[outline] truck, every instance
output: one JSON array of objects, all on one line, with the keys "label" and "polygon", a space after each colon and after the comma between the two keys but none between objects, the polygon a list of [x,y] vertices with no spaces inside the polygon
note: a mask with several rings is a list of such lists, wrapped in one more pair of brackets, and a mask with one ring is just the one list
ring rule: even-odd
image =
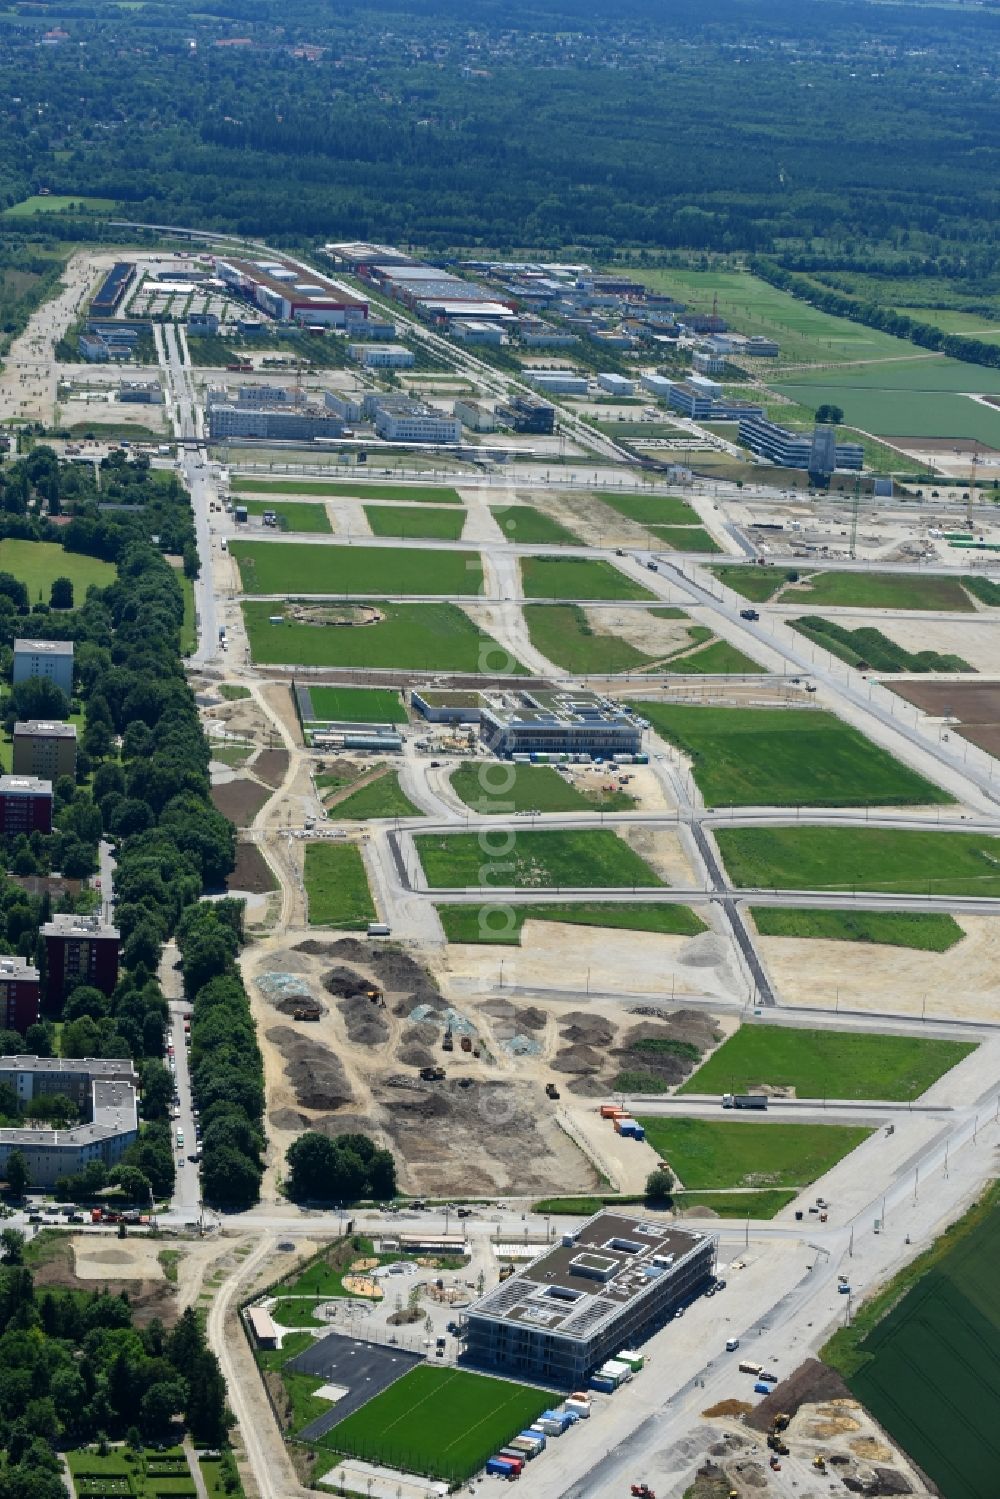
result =
[{"label": "truck", "polygon": [[391,935],[391,928],[389,924],[382,922],[369,922],[367,928],[367,937],[386,936]]},{"label": "truck", "polygon": [[750,621],[759,621],[760,617],[759,612],[752,608],[745,608],[740,611],[740,617],[745,620]]},{"label": "truck", "polygon": [[767,1095],[737,1095],[725,1092],[722,1096],[722,1108],[727,1109],[767,1110]]},{"label": "truck", "polygon": [[560,1093],[555,1083],[551,1082],[546,1084],[545,1089],[546,1096],[551,1100],[558,1100],[560,1097]]},{"label": "truck", "polygon": [[234,516],[236,523],[247,523],[249,514],[247,505],[237,504],[234,509]]},{"label": "truck", "polygon": [[758,1376],[761,1370],[762,1366],[758,1363],[746,1361],[741,1361],[738,1366],[739,1372]]}]

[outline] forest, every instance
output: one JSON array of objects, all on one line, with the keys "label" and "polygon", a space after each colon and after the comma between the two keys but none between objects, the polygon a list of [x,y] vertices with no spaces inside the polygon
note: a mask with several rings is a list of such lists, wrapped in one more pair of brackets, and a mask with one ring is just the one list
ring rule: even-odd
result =
[{"label": "forest", "polygon": [[[1000,134],[994,95],[1000,50],[1000,13],[987,7],[867,4],[860,0],[628,0],[610,9],[586,0],[482,0],[327,6],[308,0],[290,9],[271,0],[228,0],[197,8],[151,0],[139,7],[68,0],[54,9],[15,2],[0,18],[0,204],[8,207],[36,193],[87,195],[118,202],[120,216],[137,221],[232,229],[303,245],[317,238],[377,237],[439,250],[478,247],[588,250],[595,259],[619,247],[772,253],[882,246],[891,254],[996,253]],[[66,210],[7,222],[12,231],[42,230],[49,243],[95,236],[97,220]]]}]

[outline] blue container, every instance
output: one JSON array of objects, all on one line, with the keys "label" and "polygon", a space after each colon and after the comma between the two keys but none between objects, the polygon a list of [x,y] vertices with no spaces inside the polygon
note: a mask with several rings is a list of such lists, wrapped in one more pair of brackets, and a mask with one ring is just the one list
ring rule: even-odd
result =
[{"label": "blue container", "polygon": [[645,1139],[645,1131],[643,1126],[637,1124],[633,1128],[631,1132],[633,1138],[640,1141]]},{"label": "blue container", "polygon": [[496,1476],[509,1477],[512,1473],[516,1471],[512,1463],[499,1458],[491,1458],[487,1461],[485,1470],[488,1476]]},{"label": "blue container", "polygon": [[759,1381],[754,1384],[754,1392],[765,1395],[772,1393],[772,1386],[768,1384]]},{"label": "blue container", "polygon": [[598,1376],[593,1376],[589,1382],[589,1387],[603,1393],[613,1393],[617,1387],[612,1380]]}]

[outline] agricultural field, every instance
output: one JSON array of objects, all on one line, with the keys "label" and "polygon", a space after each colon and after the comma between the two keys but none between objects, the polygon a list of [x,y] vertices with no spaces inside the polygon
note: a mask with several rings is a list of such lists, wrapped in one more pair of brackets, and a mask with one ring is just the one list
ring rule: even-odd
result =
[{"label": "agricultural field", "polygon": [[594,632],[582,608],[575,604],[525,605],[523,615],[533,646],[555,665],[575,675],[619,673],[642,669],[652,664],[654,659],[621,637]]},{"label": "agricultural field", "polygon": [[31,217],[40,214],[66,213],[71,214],[99,214],[114,211],[118,205],[116,201],[108,198],[77,195],[40,194],[31,196],[3,210],[2,217],[10,219]]},{"label": "agricultural field", "polygon": [[872,627],[849,629],[819,616],[805,616],[789,622],[796,631],[854,667],[864,666],[878,672],[903,672],[913,674],[937,672],[973,672],[973,668],[960,656],[928,650],[912,653],[892,641],[880,631]]},{"label": "agricultural field", "polygon": [[687,527],[695,527],[701,524],[699,515],[687,501],[680,497],[658,494],[617,494],[597,490],[596,497],[623,517],[643,525],[657,525]]},{"label": "agricultural field", "polygon": [[78,553],[67,551],[55,543],[8,538],[0,540],[0,571],[12,574],[26,586],[30,603],[48,602],[52,582],[59,577],[69,578],[74,588],[74,604],[81,604],[90,585],[104,589],[116,580],[116,569],[113,564]]},{"label": "agricultural field", "polygon": [[902,764],[831,713],[809,710],[720,708],[677,706],[654,702],[637,702],[634,706],[663,738],[675,745],[691,759],[694,778],[708,806],[879,806],[950,803],[953,798]]},{"label": "agricultural field", "polygon": [[477,834],[424,834],[413,839],[430,888],[475,888],[487,883],[522,888],[557,887],[604,887],[661,886],[665,881],[611,829],[569,830],[538,830],[519,828],[511,849],[498,856],[485,852]]},{"label": "agricultural field", "polygon": [[308,903],[308,917],[310,925],[332,926],[345,930],[363,930],[376,915],[360,850],[353,843],[308,843],[305,850],[305,885]]},{"label": "agricultural field", "polygon": [[840,1330],[823,1350],[823,1357],[844,1375],[853,1393],[949,1499],[982,1499],[996,1488],[995,1392],[1000,1386],[1000,1311],[995,1291],[997,1258],[1000,1253],[1000,1206],[995,1184],[982,1200],[925,1253],[855,1312],[852,1328]]},{"label": "agricultural field", "polygon": [[691,908],[673,903],[576,902],[561,904],[538,904],[500,907],[504,919],[499,922],[490,920],[495,907],[475,905],[442,905],[437,908],[448,943],[458,943],[520,945],[522,929],[526,921],[540,921],[623,930],[649,932],[662,935],[692,937],[707,929],[705,924]]},{"label": "agricultural field", "polygon": [[797,1098],[902,1101],[914,1100],[977,1047],[975,1043],[861,1032],[743,1024],[676,1090],[680,1093],[708,1094],[743,1093],[762,1085],[794,1089]]},{"label": "agricultural field", "polygon": [[250,516],[262,516],[265,511],[274,511],[277,517],[279,530],[291,532],[322,534],[330,533],[332,528],[324,505],[308,501],[258,500],[247,498],[243,502]]},{"label": "agricultural field", "polygon": [[739,887],[965,895],[1000,896],[1000,838],[974,833],[855,827],[790,826],[766,828],[719,828],[715,838],[732,883]]},{"label": "agricultural field", "polygon": [[345,497],[363,500],[444,504],[461,504],[461,498],[454,488],[444,486],[334,481],[295,478],[291,476],[280,479],[260,479],[235,476],[232,481],[231,487],[234,493],[279,495],[286,494],[323,498]]},{"label": "agricultural field", "polygon": [[635,799],[622,791],[603,793],[598,788],[588,795],[554,768],[543,765],[521,765],[469,762],[459,767],[450,777],[451,785],[462,801],[477,813],[485,815],[504,815],[524,811],[545,813],[594,809],[621,810],[635,806]]},{"label": "agricultural field", "polygon": [[427,1475],[455,1485],[472,1476],[508,1440],[533,1422],[553,1400],[551,1391],[460,1370],[432,1367],[425,1364],[411,1370],[370,1402],[338,1424],[321,1439],[320,1445],[361,1459]]},{"label": "agricultural field", "polygon": [[311,685],[303,690],[307,692],[311,708],[310,720],[318,722],[341,722],[402,724],[407,722],[407,715],[398,689],[389,689]]},{"label": "agricultural field", "polygon": [[314,546],[309,544],[236,541],[229,548],[240,569],[242,585],[246,593],[285,597],[314,594],[389,595],[417,595],[474,596],[483,590],[482,562],[477,552],[445,552],[353,546]]},{"label": "agricultural field", "polygon": [[754,923],[761,936],[857,942],[935,952],[946,952],[963,939],[966,934],[952,915],[936,913],[849,910],[761,906],[750,908]]},{"label": "agricultural field", "polygon": [[780,602],[796,604],[800,601],[808,605],[889,608],[902,610],[972,612],[974,607],[958,578],[922,574],[918,576],[875,572],[841,573],[831,571],[817,573],[790,588],[780,596]]},{"label": "agricultural field", "polygon": [[639,266],[631,273],[651,289],[674,297],[693,311],[710,312],[717,295],[719,314],[745,334],[771,337],[780,344],[780,359],[771,363],[783,365],[787,363],[833,365],[849,362],[908,358],[913,356],[913,344],[821,311],[744,271],[693,271],[669,268],[651,270]]},{"label": "agricultural field", "polygon": [[527,544],[580,545],[580,538],[558,521],[536,507],[528,505],[490,506],[494,520],[509,542]]},{"label": "agricultural field", "polygon": [[373,601],[383,617],[378,623],[351,628],[339,626],[320,627],[285,617],[280,625],[269,623],[276,606],[265,601],[245,601],[242,608],[254,663],[361,668],[391,667],[405,670],[450,671],[471,673],[496,671],[498,662],[504,662],[512,674],[523,674],[524,668],[479,629],[459,607],[448,602],[407,604]]},{"label": "agricultural field", "polygon": [[365,785],[329,809],[328,816],[333,821],[362,821],[383,818],[406,818],[423,815],[418,807],[413,804],[401,789],[397,770],[390,771]]},{"label": "agricultural field", "polygon": [[668,1162],[685,1189],[751,1187],[802,1188],[817,1180],[873,1133],[867,1127],[677,1118],[636,1116],[644,1128],[649,1145]]},{"label": "agricultural field", "polygon": [[467,510],[454,508],[440,509],[390,505],[364,505],[364,512],[374,536],[456,541],[460,539],[467,520]]},{"label": "agricultural field", "polygon": [[938,356],[913,357],[910,345],[911,357],[885,365],[841,371],[796,372],[793,376],[774,382],[778,391],[799,403],[815,406],[828,401],[842,408],[846,424],[885,437],[977,438],[991,445],[1000,446],[1000,412],[968,398],[965,392],[1000,394],[1000,371]]},{"label": "agricultural field", "polygon": [[526,598],[605,600],[652,600],[656,596],[604,560],[580,558],[523,557],[520,562],[523,592]]}]

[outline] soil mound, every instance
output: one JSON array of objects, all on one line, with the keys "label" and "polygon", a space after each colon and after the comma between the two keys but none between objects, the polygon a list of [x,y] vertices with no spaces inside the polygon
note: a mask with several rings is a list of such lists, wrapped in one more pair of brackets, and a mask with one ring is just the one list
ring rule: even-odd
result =
[{"label": "soil mound", "polygon": [[770,1395],[761,1400],[746,1419],[746,1425],[762,1432],[771,1432],[775,1415],[783,1413],[794,1415],[803,1404],[819,1403],[831,1400],[854,1400],[852,1394],[840,1375],[816,1359],[806,1359],[792,1374],[777,1385]]},{"label": "soil mound", "polygon": [[409,1045],[402,1048],[398,1054],[399,1063],[417,1068],[421,1068],[434,1065],[435,1059],[432,1053],[424,1047],[417,1045]]},{"label": "soil mound", "polygon": [[389,1038],[389,1027],[381,1012],[368,998],[361,995],[352,995],[338,1001],[338,1008],[343,1015],[346,1023],[348,1038],[352,1043],[369,1046],[383,1045]]},{"label": "soil mound", "polygon": [[344,1070],[339,1060],[324,1046],[302,1036],[298,1031],[286,1026],[277,1026],[266,1032],[266,1038],[279,1048],[285,1062],[287,1077],[295,1092],[296,1102],[303,1108],[318,1110],[336,1110],[352,1101],[352,1093]]}]

